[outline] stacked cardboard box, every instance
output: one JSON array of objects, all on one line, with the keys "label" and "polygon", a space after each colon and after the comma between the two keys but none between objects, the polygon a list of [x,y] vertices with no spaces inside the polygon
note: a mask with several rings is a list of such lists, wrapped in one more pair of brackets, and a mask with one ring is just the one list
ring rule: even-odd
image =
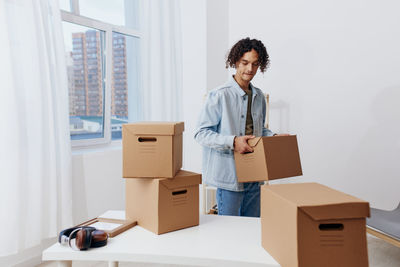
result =
[{"label": "stacked cardboard box", "polygon": [[197,225],[199,224],[199,185],[201,181],[201,174],[181,170],[182,164],[182,135],[184,128],[184,122],[171,123],[163,122],[144,122],[140,123],[128,124],[123,125],[123,176],[126,181],[126,217],[137,221],[139,225],[155,233],[160,234]]},{"label": "stacked cardboard box", "polygon": [[[283,267],[355,267],[361,267],[368,266],[368,261],[366,239],[366,219],[369,215],[369,203],[316,183],[262,185],[261,189],[261,209],[262,245]],[[239,182],[266,181],[302,175],[302,170],[296,136],[277,136],[273,137],[260,137],[249,140],[249,145],[253,147],[254,152],[245,154],[235,153],[236,171]]]}]

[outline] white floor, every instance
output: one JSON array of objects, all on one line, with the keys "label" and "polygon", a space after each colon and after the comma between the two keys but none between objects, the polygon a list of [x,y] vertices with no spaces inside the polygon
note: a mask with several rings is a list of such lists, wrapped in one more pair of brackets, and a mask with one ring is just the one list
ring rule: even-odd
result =
[{"label": "white floor", "polygon": [[[400,248],[392,245],[382,240],[368,234],[368,243],[369,263],[370,267],[400,267]],[[122,262],[118,265],[121,267],[172,267],[179,265],[157,264],[133,263],[126,263]],[[73,267],[107,267],[109,263],[103,262],[89,262],[77,261],[72,264]],[[35,267],[55,267],[58,265],[53,262],[45,262]]]}]

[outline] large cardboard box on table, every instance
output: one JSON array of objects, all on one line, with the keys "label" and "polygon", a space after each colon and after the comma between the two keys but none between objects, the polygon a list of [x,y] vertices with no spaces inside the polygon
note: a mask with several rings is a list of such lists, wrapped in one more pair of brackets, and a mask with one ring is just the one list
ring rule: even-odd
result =
[{"label": "large cardboard box on table", "polygon": [[158,178],[162,177],[173,178],[182,166],[182,134],[184,130],[184,122],[140,122],[142,123],[123,124],[122,129],[123,157],[123,177],[128,178],[140,177],[141,178]]},{"label": "large cardboard box on table", "polygon": [[139,225],[157,234],[160,234],[197,225],[199,224],[199,185],[201,182],[201,174],[181,170],[174,178],[152,179],[135,179],[125,178],[126,196],[126,215],[127,219],[137,220]]},{"label": "large cardboard box on table", "polygon": [[250,153],[241,154],[237,152],[234,153],[236,171],[238,182],[244,182],[265,181],[303,175],[302,171],[296,135],[289,136],[258,137],[248,140],[248,144],[255,150]]},{"label": "large cardboard box on table", "polygon": [[366,235],[366,219],[369,215],[369,203],[317,183],[301,183],[299,184],[285,184],[265,185],[261,187],[261,214],[262,236],[262,246],[284,267],[368,267],[368,261]]}]

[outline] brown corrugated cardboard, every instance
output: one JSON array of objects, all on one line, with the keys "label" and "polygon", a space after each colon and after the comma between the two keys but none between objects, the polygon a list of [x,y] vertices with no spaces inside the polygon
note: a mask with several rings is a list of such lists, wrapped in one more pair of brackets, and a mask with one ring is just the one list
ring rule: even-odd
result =
[{"label": "brown corrugated cardboard", "polygon": [[171,178],[179,171],[182,166],[182,133],[184,130],[184,122],[142,122],[140,123],[124,124],[122,128],[123,158],[123,177],[128,178],[140,177],[143,178],[158,178],[162,177]]},{"label": "brown corrugated cardboard", "polygon": [[261,187],[261,214],[262,236],[262,245],[283,267],[361,267],[368,266],[368,261],[366,237],[366,222],[365,217],[369,217],[369,203],[317,183],[302,183],[300,184],[285,184],[265,185]]},{"label": "brown corrugated cardboard", "polygon": [[199,224],[199,185],[201,182],[201,174],[181,170],[173,179],[133,179],[129,178],[125,179],[126,185],[126,213],[127,219],[138,221],[139,225],[157,234],[160,234],[172,231],[197,225]]},{"label": "brown corrugated cardboard", "polygon": [[302,171],[296,135],[289,136],[257,137],[249,140],[248,143],[255,151],[251,153],[241,154],[235,151],[234,155],[236,167],[236,171],[238,182],[242,182],[265,181],[302,175]]}]

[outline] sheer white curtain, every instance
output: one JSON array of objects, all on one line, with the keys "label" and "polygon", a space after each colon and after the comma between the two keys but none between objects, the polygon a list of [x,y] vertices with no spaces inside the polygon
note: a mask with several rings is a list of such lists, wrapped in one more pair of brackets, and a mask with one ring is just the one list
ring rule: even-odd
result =
[{"label": "sheer white curtain", "polygon": [[143,33],[142,42],[142,52],[141,56],[143,81],[141,90],[143,95],[143,120],[174,121],[183,120],[182,111],[182,58],[180,6],[179,0],[146,0],[142,1],[141,24],[141,28]]},{"label": "sheer white curtain", "polygon": [[12,255],[39,244],[46,238],[55,237],[60,229],[68,226],[72,223],[71,156],[68,110],[68,85],[65,64],[65,56],[58,0],[0,0],[0,120],[1,125],[0,142],[0,216],[0,228],[2,232],[0,242],[0,256]]}]

